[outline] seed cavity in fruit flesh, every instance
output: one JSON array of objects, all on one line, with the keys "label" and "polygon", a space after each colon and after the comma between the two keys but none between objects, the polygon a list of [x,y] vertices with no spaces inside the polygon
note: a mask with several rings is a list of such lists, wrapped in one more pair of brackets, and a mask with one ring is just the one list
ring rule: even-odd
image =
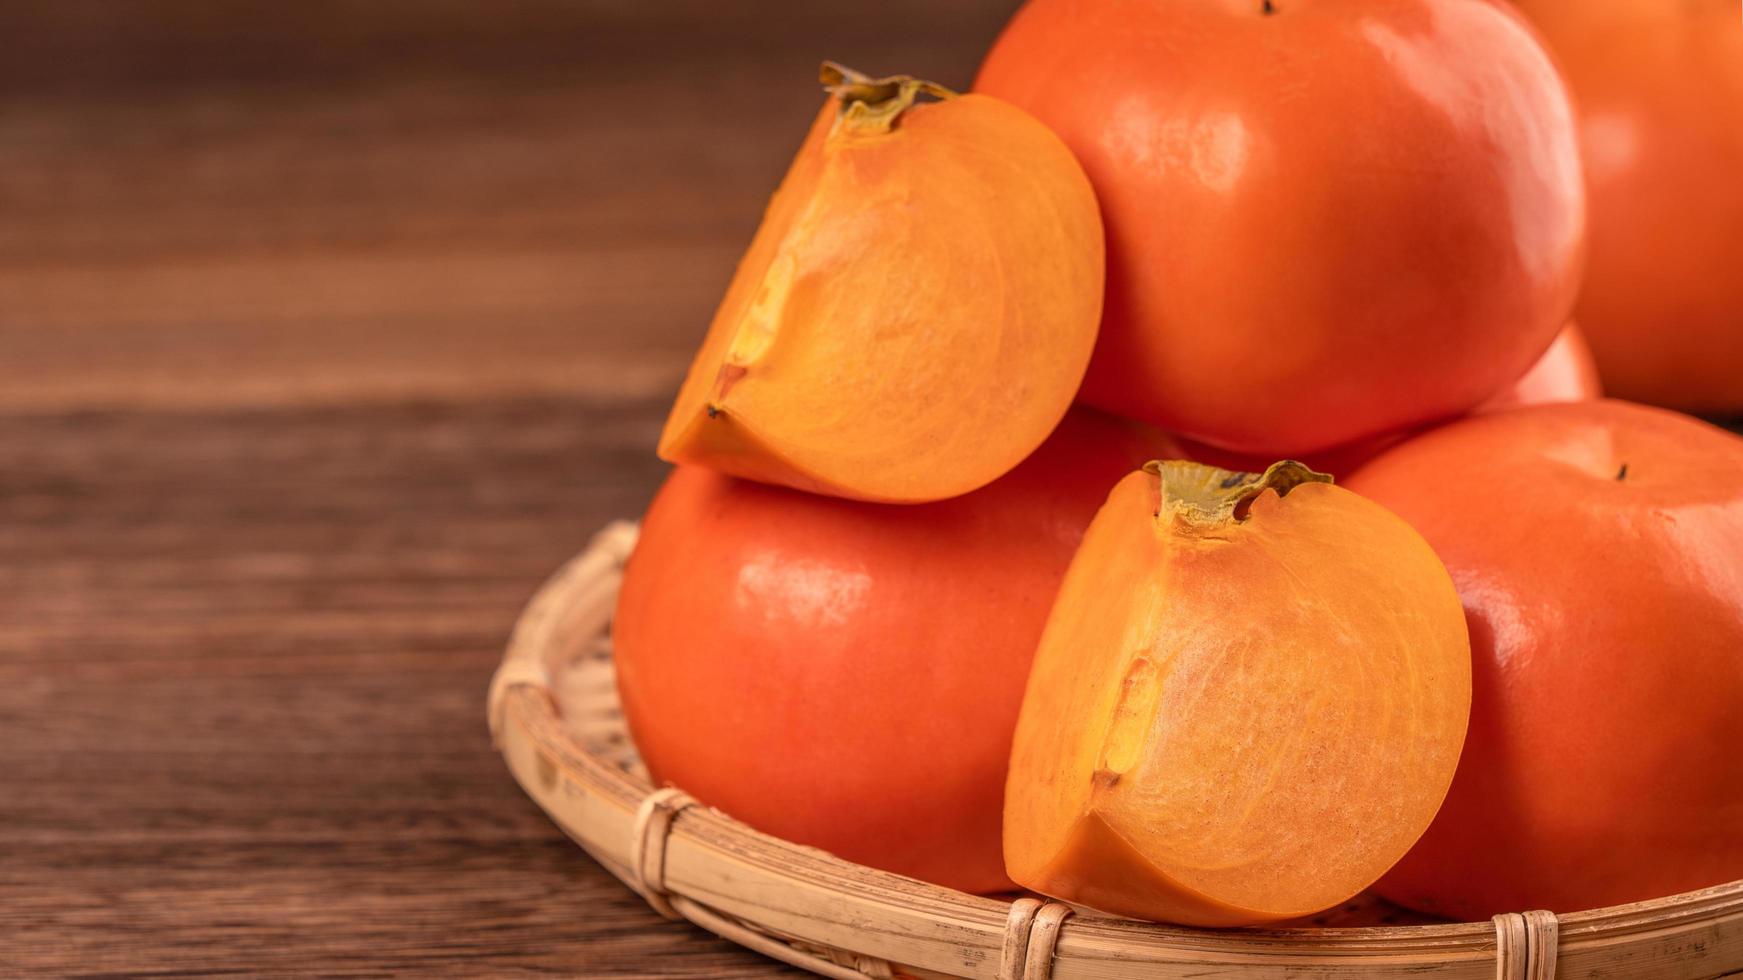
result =
[{"label": "seed cavity in fruit flesh", "polygon": [[1157,707],[1161,686],[1160,672],[1151,659],[1140,655],[1127,666],[1104,740],[1101,759],[1096,778],[1105,785],[1114,785],[1137,761]]}]

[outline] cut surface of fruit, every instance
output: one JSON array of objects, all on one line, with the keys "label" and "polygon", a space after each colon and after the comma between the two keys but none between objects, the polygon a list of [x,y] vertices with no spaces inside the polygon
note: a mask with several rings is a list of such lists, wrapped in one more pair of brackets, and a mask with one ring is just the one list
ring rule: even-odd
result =
[{"label": "cut surface of fruit", "polygon": [[[1097,333],[1103,287],[1103,241],[1097,204],[1086,178],[1064,143],[1024,111],[989,96],[957,95],[908,77],[874,80],[825,66],[832,93],[773,200],[694,361],[662,435],[659,452],[664,459],[824,494],[879,502],[924,502],[958,495],[992,482],[1035,449],[1059,421],[1078,389]],[[943,101],[917,102],[926,93]]]},{"label": "cut surface of fruit", "polygon": [[1062,586],[1038,650],[1020,715],[1007,785],[1004,833],[1007,869],[1017,883],[1048,895],[1119,914],[1206,926],[1253,924],[1310,914],[1349,898],[1371,884],[1416,840],[1439,806],[1457,762],[1469,706],[1470,660],[1463,616],[1451,580],[1426,543],[1399,518],[1295,462],[1277,463],[1264,474],[1239,474],[1193,463],[1165,461],[1122,479],[1090,527]]}]

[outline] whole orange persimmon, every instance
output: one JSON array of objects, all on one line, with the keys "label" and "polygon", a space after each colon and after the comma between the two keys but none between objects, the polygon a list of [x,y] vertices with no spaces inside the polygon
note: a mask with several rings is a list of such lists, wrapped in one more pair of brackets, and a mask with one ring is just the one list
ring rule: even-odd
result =
[{"label": "whole orange persimmon", "polygon": [[1346,484],[1404,517],[1434,546],[1459,589],[1468,619],[1474,661],[1471,724],[1458,772],[1441,811],[1422,839],[1377,887],[1390,899],[1427,911],[1467,919],[1538,908],[1561,912],[1634,901],[1743,878],[1743,439],[1685,416],[1615,400],[1521,408],[1456,422],[1393,448],[1354,474]]},{"label": "whole orange persimmon", "polygon": [[1736,0],[1523,0],[1518,4],[1545,34],[1576,95],[1590,208],[1590,265],[1576,311],[1591,340],[1607,387],[1621,397],[1695,411],[1721,413],[1743,412],[1743,15]]},{"label": "whole orange persimmon", "polygon": [[1585,209],[1573,113],[1557,69],[1521,16],[1497,0],[1030,0],[1014,18],[983,64],[975,90],[1006,98],[1049,124],[1076,153],[1098,194],[1107,235],[1107,294],[1100,337],[1080,396],[1084,401],[1223,448],[1268,456],[1300,455],[1467,412],[1519,375],[1546,349],[1572,308],[1582,262]]},{"label": "whole orange persimmon", "polygon": [[632,736],[653,774],[759,829],[869,865],[971,891],[1008,889],[1000,848],[1000,811],[1010,743],[1029,665],[1056,590],[1085,528],[1119,476],[1174,447],[1153,429],[1076,408],[1035,454],[989,487],[948,501],[905,507],[864,504],[730,478],[698,467],[677,467],[651,507],[623,582],[613,633],[618,682]]}]

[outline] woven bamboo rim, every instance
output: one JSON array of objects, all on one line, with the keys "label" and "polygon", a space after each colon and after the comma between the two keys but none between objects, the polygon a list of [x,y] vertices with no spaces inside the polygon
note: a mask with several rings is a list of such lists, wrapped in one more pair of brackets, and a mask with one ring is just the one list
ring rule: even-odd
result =
[{"label": "woven bamboo rim", "polygon": [[608,527],[545,584],[523,613],[490,690],[489,717],[498,746],[519,784],[585,851],[669,918],[682,919],[783,962],[835,978],[957,977],[1005,980],[1184,980],[1189,977],[1251,978],[1306,974],[1322,980],[1421,977],[1479,980],[1611,980],[1628,977],[1694,980],[1743,974],[1743,881],[1640,903],[1562,915],[1534,911],[1496,916],[1493,922],[1382,927],[1202,930],[1132,922],[1029,897],[1008,901],[962,893],[866,868],[759,833],[673,789],[651,786],[620,718],[611,670],[608,631],[623,564],[635,544],[635,526],[622,521]]}]

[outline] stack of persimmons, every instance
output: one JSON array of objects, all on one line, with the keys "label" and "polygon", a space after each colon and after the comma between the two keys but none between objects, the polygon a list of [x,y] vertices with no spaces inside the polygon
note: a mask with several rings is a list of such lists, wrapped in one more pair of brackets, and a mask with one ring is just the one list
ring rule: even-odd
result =
[{"label": "stack of persimmons", "polygon": [[992,48],[971,94],[824,65],[827,97],[738,269],[670,414],[659,453],[677,466],[646,517],[614,623],[620,689],[634,739],[655,776],[762,830],[876,867],[971,891],[1031,890],[1113,913],[1212,927],[1282,920],[1323,910],[1367,889],[1422,911],[1457,917],[1615,905],[1743,877],[1743,439],[1673,410],[1599,397],[1599,376],[1615,395],[1713,416],[1743,412],[1743,25],[1729,0],[1240,0],[1031,0]]}]

